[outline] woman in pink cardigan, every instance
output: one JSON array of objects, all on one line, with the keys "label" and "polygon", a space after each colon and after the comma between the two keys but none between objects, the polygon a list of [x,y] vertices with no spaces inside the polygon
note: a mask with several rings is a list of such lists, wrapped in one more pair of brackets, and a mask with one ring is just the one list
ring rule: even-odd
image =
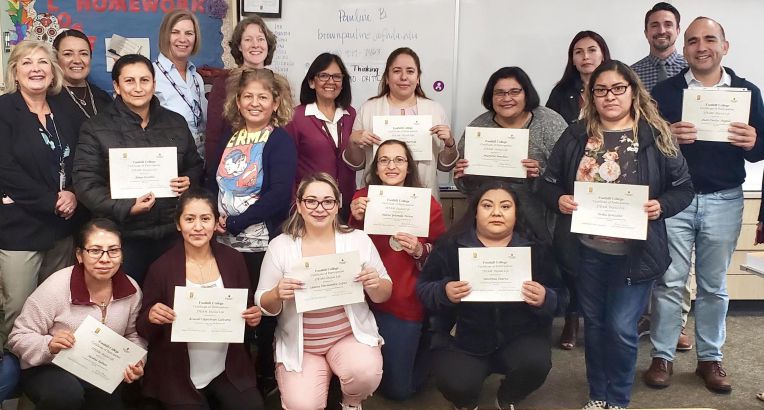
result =
[{"label": "woman in pink cardigan", "polygon": [[[145,348],[147,343],[136,333],[136,320],[141,304],[141,292],[136,282],[120,269],[122,258],[120,233],[115,223],[107,219],[95,219],[85,224],[76,239],[76,255],[79,263],[54,273],[34,291],[26,301],[10,335],[8,345],[11,351],[19,358],[22,367],[20,385],[25,395],[33,401],[37,410],[98,408],[119,409],[125,408],[120,399],[119,388],[112,394],[106,393],[51,363],[55,356],[63,350],[72,348],[76,342],[73,334],[87,316],[91,316],[134,343]],[[124,383],[132,383],[143,375],[143,361],[139,362],[124,369]]]}]

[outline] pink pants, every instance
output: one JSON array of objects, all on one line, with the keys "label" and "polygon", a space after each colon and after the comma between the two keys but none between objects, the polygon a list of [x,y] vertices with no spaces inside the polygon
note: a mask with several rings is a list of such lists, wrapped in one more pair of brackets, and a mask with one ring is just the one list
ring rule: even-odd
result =
[{"label": "pink pants", "polygon": [[336,374],[340,380],[344,403],[353,406],[357,406],[377,389],[382,376],[382,361],[381,350],[379,346],[373,347],[360,343],[351,334],[339,340],[328,351],[325,355],[319,355],[303,352],[302,372],[293,372],[287,371],[281,362],[276,366],[276,377],[281,395],[282,408],[286,410],[311,410],[324,409],[327,404],[327,398],[329,385],[332,374]]}]

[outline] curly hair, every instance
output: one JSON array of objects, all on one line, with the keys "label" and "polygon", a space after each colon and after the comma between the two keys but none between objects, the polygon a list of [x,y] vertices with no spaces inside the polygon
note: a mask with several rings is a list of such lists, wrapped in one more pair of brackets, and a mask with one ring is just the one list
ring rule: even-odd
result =
[{"label": "curly hair", "polygon": [[243,90],[252,82],[259,82],[262,86],[270,91],[278,107],[271,117],[271,124],[276,127],[281,127],[287,124],[291,119],[293,111],[293,102],[288,81],[282,76],[268,69],[263,69],[240,67],[231,71],[226,83],[226,100],[224,106],[224,117],[232,125],[232,129],[237,130],[244,128],[246,124],[237,104]]},{"label": "curly hair", "polygon": [[265,37],[268,48],[264,63],[265,67],[271,65],[277,45],[277,37],[267,26],[265,22],[260,16],[252,15],[241,20],[235,27],[229,42],[230,53],[237,65],[240,66],[244,64],[244,57],[239,47],[241,43],[244,31],[251,25],[256,25],[260,27]]}]

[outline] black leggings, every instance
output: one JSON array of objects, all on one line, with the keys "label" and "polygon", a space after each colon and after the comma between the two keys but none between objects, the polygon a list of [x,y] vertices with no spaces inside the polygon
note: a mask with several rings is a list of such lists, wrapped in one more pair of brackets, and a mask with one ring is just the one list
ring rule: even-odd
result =
[{"label": "black leggings", "polygon": [[437,386],[445,398],[459,408],[465,407],[473,408],[478,405],[479,396],[485,379],[494,372],[506,375],[499,388],[497,396],[501,402],[517,403],[542,386],[551,368],[551,358],[550,329],[544,329],[535,333],[517,337],[492,354],[481,356],[472,355],[451,346],[434,351],[433,368]]},{"label": "black leggings", "polygon": [[[255,361],[256,372],[259,378],[275,378],[275,373],[274,352],[273,347],[275,330],[277,325],[277,321],[276,317],[263,315],[260,324],[255,328],[250,333],[246,335],[247,342],[254,340],[257,347],[257,353]],[[258,285],[260,275],[260,271],[265,252],[242,252],[248,269],[250,280],[252,290],[256,290]]]},{"label": "black leggings", "polygon": [[114,393],[110,394],[80,379],[68,372],[54,365],[44,365],[21,370],[20,383],[23,392],[35,405],[36,410],[82,410],[89,409],[98,410],[102,409],[119,410],[124,409],[120,394],[121,388],[117,388]]},{"label": "black leggings", "polygon": [[255,386],[251,388],[240,392],[228,379],[224,372],[210,382],[205,388],[198,390],[200,394],[204,397],[205,402],[198,405],[179,405],[175,406],[167,405],[163,406],[167,410],[209,410],[213,408],[216,410],[264,410],[264,404],[259,392]]}]

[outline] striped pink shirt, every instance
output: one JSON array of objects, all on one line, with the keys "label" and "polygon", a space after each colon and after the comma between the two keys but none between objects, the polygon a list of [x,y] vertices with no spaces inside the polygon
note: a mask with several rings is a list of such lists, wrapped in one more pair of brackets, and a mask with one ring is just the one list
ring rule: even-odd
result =
[{"label": "striped pink shirt", "polygon": [[303,343],[305,352],[314,354],[323,355],[338,341],[344,337],[352,333],[352,329],[343,305],[338,307],[326,308],[303,313]]}]

